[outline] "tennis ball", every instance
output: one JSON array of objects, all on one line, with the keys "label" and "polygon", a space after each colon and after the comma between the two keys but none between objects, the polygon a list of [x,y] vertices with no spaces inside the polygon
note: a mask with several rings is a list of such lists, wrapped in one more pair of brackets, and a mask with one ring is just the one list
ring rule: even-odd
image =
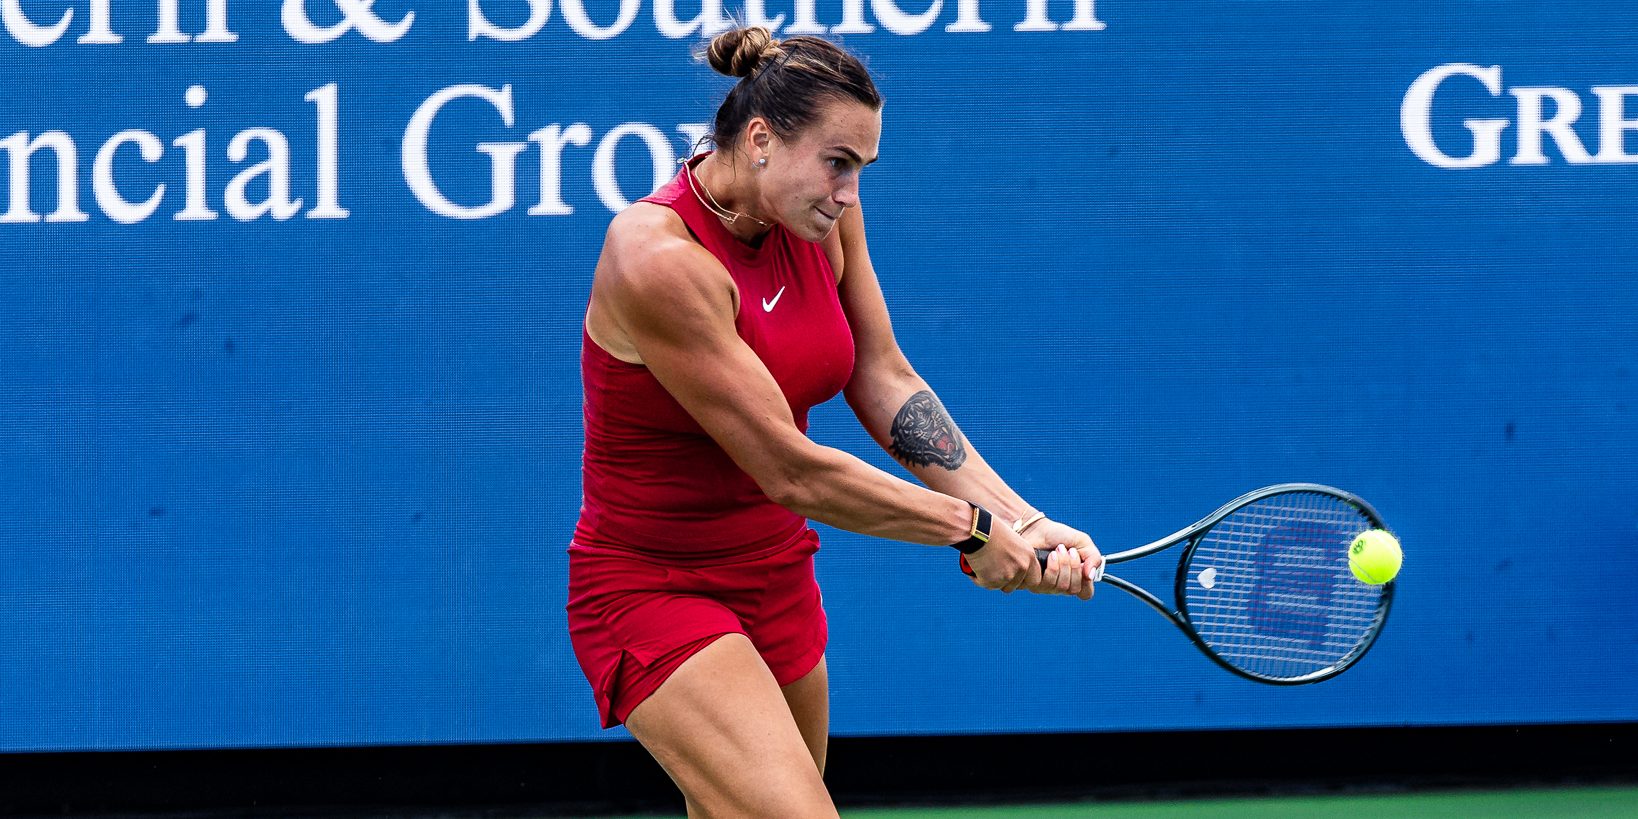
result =
[{"label": "tennis ball", "polygon": [[1353,574],[1362,582],[1373,585],[1381,585],[1393,580],[1400,570],[1403,562],[1403,554],[1399,541],[1389,532],[1379,529],[1364,531],[1354,539],[1349,549],[1349,566]]}]

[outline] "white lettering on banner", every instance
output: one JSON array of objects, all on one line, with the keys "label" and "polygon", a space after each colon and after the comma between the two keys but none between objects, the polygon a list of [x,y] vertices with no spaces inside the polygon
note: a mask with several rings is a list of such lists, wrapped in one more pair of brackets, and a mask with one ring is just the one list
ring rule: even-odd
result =
[{"label": "white lettering on banner", "polygon": [[656,27],[664,37],[678,39],[694,36],[711,36],[734,27],[733,21],[724,16],[721,0],[700,0],[701,11],[699,15],[687,21],[678,20],[676,9],[676,0],[654,0],[654,8]]},{"label": "white lettering on banner", "polygon": [[491,196],[489,202],[479,206],[463,207],[448,199],[433,181],[428,160],[428,142],[432,124],[444,106],[455,99],[474,98],[486,101],[497,111],[508,128],[512,127],[514,119],[510,84],[498,91],[479,85],[449,86],[437,92],[418,107],[407,126],[401,148],[401,162],[404,175],[412,193],[421,204],[433,213],[455,219],[478,219],[490,217],[510,209],[515,201],[514,175],[515,157],[528,147],[518,143],[497,143],[479,144],[476,150],[489,155],[491,170]]},{"label": "white lettering on banner", "polygon": [[[928,32],[946,12],[946,0],[827,0],[827,12],[839,12],[840,20],[828,26],[820,21],[819,0],[699,0],[699,13],[683,20],[678,5],[693,6],[694,0],[651,0],[654,31],[670,40],[706,37],[731,28],[735,23],[726,13],[727,5],[743,5],[741,16],[747,25],[760,25],[779,35],[871,34],[880,27],[898,36],[916,36]],[[393,43],[406,36],[414,22],[415,11],[405,11],[400,19],[391,23],[373,9],[377,0],[280,0],[280,20],[286,34],[296,42],[313,46],[333,42],[354,31],[374,43]],[[145,39],[149,44],[236,43],[240,37],[228,28],[228,0],[188,0],[205,6],[206,30],[194,35],[180,30],[181,0],[148,0],[154,4],[155,30]],[[519,1],[527,5],[528,18],[519,25],[501,25],[490,19],[483,0],[467,0],[467,39],[518,42],[536,36],[550,24],[554,0],[506,0],[515,8]],[[1073,0],[1072,18],[1060,24],[1049,16],[1049,0],[1006,0],[1006,6],[1024,17],[1012,27],[1015,32],[1102,31],[1108,26],[1097,17],[1096,0]],[[556,0],[564,25],[575,35],[588,40],[608,40],[626,33],[641,13],[645,0],[618,0],[613,19],[605,24],[593,21],[585,0]],[[64,8],[52,23],[37,22],[24,11],[24,0],[0,0],[0,22],[13,41],[36,48],[57,44],[76,18],[77,7]],[[118,45],[125,37],[112,29],[112,0],[84,0],[88,28],[75,42],[86,45]],[[993,27],[981,17],[981,0],[954,0],[955,19],[942,28],[948,33],[986,33]],[[310,3],[326,4],[341,14],[339,21],[323,26],[313,20]],[[610,0],[596,0],[600,13],[609,9]],[[769,5],[783,3],[789,8],[770,10]]]},{"label": "white lettering on banner", "polygon": [[[1013,27],[1016,32],[1034,32],[1059,30],[1060,26],[1047,17],[1047,0],[1028,0],[1026,18]],[[1062,26],[1062,30],[1071,31],[1100,31],[1106,29],[1106,23],[1096,18],[1095,0],[1075,0],[1075,13],[1071,20]]]},{"label": "white lettering on banner", "polygon": [[[745,0],[743,11],[746,25],[751,26],[761,26],[767,28],[771,31],[778,31],[785,21],[785,14],[779,14],[772,17],[768,16],[765,7],[764,0]],[[808,5],[811,11],[813,0],[807,0]]]},{"label": "white lettering on banner", "polygon": [[563,147],[570,144],[583,147],[590,143],[593,131],[585,123],[575,123],[565,128],[554,124],[539,129],[529,135],[528,139],[540,145],[541,153],[538,203],[528,211],[528,215],[548,215],[552,216],[573,215],[574,209],[562,199],[562,176],[561,163]]},{"label": "white lettering on banner", "polygon": [[[1547,87],[1538,88],[1517,87],[1509,90],[1518,101],[1518,148],[1510,164],[1548,164],[1549,160],[1542,152],[1542,135],[1550,134],[1568,163],[1575,164],[1589,164],[1592,159],[1571,127],[1580,116],[1582,108],[1580,97],[1570,89]],[[1550,119],[1543,120],[1543,101],[1546,97],[1554,100],[1556,110]]]},{"label": "white lettering on banner", "polygon": [[[435,121],[453,101],[471,98],[487,103],[508,130],[516,125],[512,86],[493,88],[467,84],[443,88],[417,107],[405,129],[400,153],[404,177],[413,196],[427,210],[449,218],[467,220],[492,218],[516,209],[517,161],[532,148],[538,148],[538,198],[526,213],[531,216],[569,216],[577,211],[564,199],[565,161],[571,148],[591,148],[589,178],[600,203],[615,213],[668,180],[675,172],[679,150],[660,127],[644,122],[617,123],[599,139],[585,122],[547,124],[520,141],[481,142],[472,147],[490,163],[488,200],[472,206],[455,202],[438,186],[430,170],[431,134]],[[210,222],[223,215],[211,205],[213,159],[222,157],[240,167],[220,190],[222,211],[236,221],[289,220],[303,207],[304,199],[292,196],[292,155],[286,132],[264,126],[239,130],[229,141],[223,154],[211,154],[209,131],[202,126],[177,136],[169,145],[180,151],[182,204],[171,218],[181,222]],[[0,224],[85,222],[91,217],[79,206],[79,149],[72,135],[54,129],[35,135],[22,130],[0,140],[9,173],[7,202]],[[168,145],[151,130],[122,129],[105,140],[95,154],[91,168],[91,191],[99,210],[113,222],[132,226],[152,219],[176,185],[155,181],[140,200],[130,197],[139,191],[119,186],[118,166],[126,146],[148,166],[162,166]],[[308,92],[303,98],[314,105],[316,204],[303,214],[309,219],[347,219],[352,213],[339,200],[339,89],[334,82]],[[31,202],[33,160],[50,156],[57,185],[54,211],[42,217]],[[617,165],[624,146],[630,143],[633,136],[645,155],[646,182],[642,191],[622,191]],[[710,130],[706,122],[676,124],[683,152],[698,147]],[[183,95],[188,108],[204,109],[210,95],[203,86],[193,85]],[[265,197],[253,202],[249,191],[265,186]]]},{"label": "white lettering on banner", "polygon": [[932,26],[943,7],[943,0],[934,0],[926,11],[920,14],[909,14],[898,7],[893,0],[872,0],[872,8],[878,18],[886,29],[896,34],[907,36],[920,34]]},{"label": "white lettering on banner", "polygon": [[[871,34],[880,27],[899,36],[918,36],[931,29],[946,10],[945,0],[829,0],[840,5],[840,20],[829,27],[819,21],[818,0],[743,0],[743,18],[747,25],[761,25],[780,36]],[[694,0],[652,0],[654,29],[665,38],[678,39],[709,36],[732,27],[733,22],[724,15],[724,4],[733,0],[700,0],[700,13],[685,21],[678,17],[677,4]],[[484,0],[468,0],[468,40],[489,39],[513,43],[537,36],[550,22],[553,0],[527,0],[528,20],[513,28],[493,23],[483,8]],[[627,32],[640,13],[644,0],[620,0],[613,21],[603,26],[591,20],[586,8],[586,0],[557,0],[564,22],[575,35],[592,40],[607,40]],[[1071,19],[1061,24],[1048,17],[1048,0],[1024,0],[1024,18],[1012,28],[1019,32],[1102,31],[1108,26],[1097,17],[1096,0],[1074,0]],[[949,33],[985,33],[993,27],[981,18],[980,0],[955,0],[955,19],[943,28]],[[786,13],[770,13],[769,2],[790,2],[791,22],[786,26]],[[1018,0],[1009,0],[1015,8]]]},{"label": "white lettering on banner", "polygon": [[[675,0],[654,0],[654,17],[657,30],[666,38],[679,39],[694,36],[708,36],[732,28],[734,23],[725,16],[721,0],[701,0],[701,13],[686,22],[677,17]],[[517,28],[503,28],[492,23],[483,12],[480,0],[468,0],[469,23],[468,41],[484,38],[512,42],[525,40],[537,34],[549,21],[553,0],[527,0],[530,13],[527,21]],[[641,0],[622,0],[615,21],[607,26],[600,26],[591,20],[581,0],[561,0],[561,7],[565,20],[573,31],[586,39],[598,40],[609,39],[625,32],[634,21],[640,9]]]},{"label": "white lettering on banner", "polygon": [[0,214],[0,223],[28,223],[39,222],[41,217],[31,209],[30,194],[30,164],[34,153],[43,148],[50,148],[55,155],[58,174],[57,209],[46,218],[46,222],[81,222],[90,217],[78,208],[77,174],[77,149],[71,137],[62,131],[48,131],[31,140],[27,132],[19,132],[0,140],[0,149],[9,153],[10,206],[4,214]]},{"label": "white lettering on banner", "polygon": [[617,20],[605,27],[599,26],[591,21],[583,5],[583,0],[560,0],[560,7],[567,23],[577,35],[590,40],[603,40],[618,36],[628,29],[636,17],[641,5],[641,0],[621,0]]},{"label": "white lettering on banner", "polygon": [[[185,179],[185,208],[173,217],[180,221],[207,221],[216,219],[219,215],[208,207],[206,188],[207,165],[206,160],[206,129],[200,128],[185,134],[172,142],[173,146],[183,148],[186,168]],[[185,92],[185,103],[191,108],[201,108],[207,99],[207,92],[202,86],[194,85]]]},{"label": "white lettering on banner", "polygon": [[843,21],[830,29],[831,33],[838,34],[866,34],[875,31],[875,26],[864,20],[864,0],[843,0]]},{"label": "white lettering on banner", "polygon": [[594,188],[603,204],[611,211],[621,211],[631,204],[619,187],[615,171],[614,156],[620,140],[629,135],[635,135],[644,143],[650,156],[654,183],[641,195],[646,195],[664,184],[675,172],[675,156],[667,139],[658,129],[645,123],[624,123],[612,129],[598,144],[593,160],[593,176]]},{"label": "white lettering on banner", "polygon": [[113,173],[113,160],[119,147],[128,142],[137,142],[142,159],[150,164],[160,161],[164,152],[164,146],[153,133],[141,130],[126,130],[116,134],[103,144],[94,161],[93,172],[93,192],[98,205],[108,217],[122,224],[140,223],[150,217],[161,203],[166,187],[163,183],[158,184],[147,200],[140,204],[133,204],[124,199],[115,183]]},{"label": "white lettering on banner", "polygon": [[[55,43],[67,29],[73,17],[74,9],[66,9],[56,23],[49,26],[42,26],[34,23],[23,11],[19,0],[4,0],[0,5],[0,18],[8,32],[17,42],[33,47],[44,47]],[[106,4],[103,10],[106,16]]]},{"label": "white lettering on banner", "polygon": [[[493,108],[507,128],[515,127],[512,88],[508,84],[497,90],[479,85],[456,85],[440,90],[427,99],[412,115],[402,142],[401,162],[406,182],[415,198],[431,212],[453,219],[472,220],[494,217],[515,208],[516,161],[534,143],[540,150],[538,202],[526,213],[537,216],[564,216],[575,212],[562,196],[562,159],[565,146],[587,147],[593,140],[593,131],[587,123],[551,124],[531,132],[524,142],[478,143],[476,150],[490,157],[490,188],[488,201],[467,207],[450,200],[432,177],[429,160],[431,128],[442,110],[453,101],[465,98],[482,100]],[[676,153],[661,129],[647,123],[629,122],[612,127],[598,142],[592,158],[592,182],[600,201],[611,211],[621,211],[632,202],[618,184],[615,156],[621,140],[635,136],[645,146],[650,162],[652,184],[643,195],[665,183],[676,171]],[[676,127],[686,138],[697,139],[707,132],[705,124],[689,123]]]},{"label": "white lettering on banner", "polygon": [[[829,30],[817,21],[816,0],[795,0],[795,20],[791,26],[783,30],[784,35],[823,35]],[[779,34],[781,30],[770,27],[770,31]]]},{"label": "white lettering on banner", "polygon": [[[265,128],[252,128],[239,132],[230,143],[226,154],[231,161],[242,162],[247,158],[250,139],[259,140],[267,149],[268,159],[237,174],[224,190],[224,204],[230,215],[238,221],[252,221],[270,213],[278,221],[289,220],[300,208],[303,201],[289,199],[290,164],[288,143],[282,132]],[[250,203],[246,197],[246,189],[252,180],[263,175],[267,177],[268,199],[261,203]]]},{"label": "white lettering on banner", "polygon": [[316,108],[317,138],[317,176],[318,204],[305,215],[311,219],[343,219],[349,217],[349,211],[339,205],[339,149],[338,145],[339,119],[338,87],[336,83],[330,83],[306,94],[304,100],[314,103]]},{"label": "white lettering on banner", "polygon": [[[179,27],[179,0],[156,0],[156,31],[145,40],[150,44],[213,43],[232,43],[238,41],[238,36],[227,28],[227,0],[206,0],[206,30],[196,37],[182,32]],[[0,4],[0,20],[9,34],[18,42],[33,47],[44,47],[54,44],[63,36],[74,17],[74,8],[65,9],[56,23],[46,26],[35,24],[22,9],[20,0],[3,0]],[[88,0],[88,30],[75,41],[80,44],[106,45],[123,43],[123,36],[112,30],[110,5],[113,0]]]},{"label": "white lettering on banner", "polygon": [[[304,201],[290,196],[291,161],[288,138],[276,129],[255,126],[238,132],[229,142],[225,153],[227,160],[240,165],[250,158],[252,143],[260,143],[267,157],[235,173],[223,190],[224,207],[235,221],[255,221],[267,216],[280,221],[293,217]],[[90,218],[78,206],[78,149],[72,137],[62,131],[47,131],[31,139],[28,132],[18,132],[0,140],[0,148],[9,158],[9,202],[0,223],[39,223],[43,218],[31,209],[31,159],[46,148],[54,158],[58,184],[55,210],[44,218],[44,222],[81,222]],[[146,199],[136,203],[127,200],[116,182],[115,163],[122,146],[136,144],[142,161],[153,166],[164,158],[165,145],[152,131],[128,128],[112,135],[101,145],[92,162],[92,192],[99,209],[112,220],[125,225],[147,221],[162,204],[168,185],[157,183]],[[350,212],[339,205],[337,86],[333,83],[311,91],[304,98],[315,104],[317,116],[317,172],[318,204],[305,215],[314,219],[348,218]],[[171,144],[182,150],[184,207],[172,217],[178,221],[213,221],[220,217],[208,202],[209,179],[207,130],[200,127],[176,138]],[[203,108],[209,95],[202,85],[189,86],[183,99],[189,108]],[[249,201],[248,190],[260,178],[266,179],[267,197],[260,202]]]},{"label": "white lettering on banner", "polygon": [[[1559,154],[1570,164],[1638,164],[1638,155],[1627,153],[1625,143],[1627,132],[1638,131],[1638,121],[1627,118],[1627,98],[1638,96],[1638,86],[1595,86],[1590,91],[1599,98],[1599,151],[1590,155],[1573,127],[1583,112],[1582,98],[1568,87],[1518,87],[1508,90],[1516,100],[1517,148],[1509,165],[1545,165],[1551,163],[1544,151],[1544,136],[1551,138]],[[1466,63],[1450,63],[1426,71],[1411,84],[1402,101],[1400,119],[1402,134],[1412,153],[1435,168],[1466,169],[1489,166],[1501,160],[1501,135],[1512,122],[1508,119],[1465,119],[1463,124],[1473,136],[1474,146],[1470,155],[1458,157],[1445,154],[1435,142],[1432,129],[1434,96],[1446,81],[1458,76],[1478,80],[1491,97],[1501,97],[1503,87],[1501,66],[1484,67]],[[1551,99],[1551,116],[1545,115]]]},{"label": "white lettering on banner", "polygon": [[505,42],[518,42],[533,36],[548,22],[551,10],[551,0],[527,0],[530,12],[528,19],[523,25],[516,28],[506,28],[493,24],[482,11],[481,0],[468,0],[468,41],[475,41],[482,38]]},{"label": "white lettering on banner", "polygon": [[958,0],[958,15],[956,21],[945,27],[945,32],[958,33],[983,33],[991,30],[991,26],[979,18],[979,0]]},{"label": "white lettering on banner", "polygon": [[343,15],[342,20],[328,27],[320,27],[313,23],[306,10],[307,0],[284,0],[281,10],[281,21],[287,33],[296,41],[306,44],[319,44],[331,42],[354,29],[369,40],[380,43],[394,42],[407,33],[413,23],[415,12],[409,11],[398,22],[389,24],[372,11],[375,0],[329,0]]},{"label": "white lettering on banner", "polygon": [[1401,103],[1401,131],[1409,147],[1416,156],[1437,167],[1454,169],[1479,167],[1495,163],[1501,155],[1500,133],[1509,124],[1507,120],[1465,120],[1464,124],[1474,136],[1474,152],[1467,157],[1452,157],[1443,153],[1434,142],[1431,128],[1433,96],[1440,85],[1451,77],[1460,75],[1479,79],[1492,97],[1501,95],[1500,66],[1485,68],[1469,64],[1448,64],[1425,72],[1412,83]]},{"label": "white lettering on banner", "polygon": [[1638,97],[1638,85],[1608,86],[1592,87],[1592,92],[1600,98],[1600,149],[1594,161],[1607,164],[1629,164],[1638,163],[1638,154],[1628,154],[1625,149],[1625,139],[1627,132],[1638,132],[1638,120],[1626,118],[1626,100],[1630,97]]}]

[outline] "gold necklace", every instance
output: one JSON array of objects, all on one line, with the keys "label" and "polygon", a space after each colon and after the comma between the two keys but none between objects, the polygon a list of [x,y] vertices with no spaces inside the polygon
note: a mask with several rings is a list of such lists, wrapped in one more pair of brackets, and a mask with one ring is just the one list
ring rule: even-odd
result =
[{"label": "gold necklace", "polygon": [[[746,218],[765,228],[770,224],[748,214],[727,210],[716,201],[702,181],[698,181],[696,187],[696,179],[691,166],[683,159],[684,174],[688,180],[690,188],[697,200],[729,225],[735,224],[740,217]],[[704,197],[699,193],[704,189]]]}]

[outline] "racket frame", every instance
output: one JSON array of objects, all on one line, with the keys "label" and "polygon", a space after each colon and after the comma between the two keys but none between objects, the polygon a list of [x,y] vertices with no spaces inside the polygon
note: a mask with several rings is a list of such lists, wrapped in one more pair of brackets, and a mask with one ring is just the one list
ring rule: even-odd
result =
[{"label": "racket frame", "polygon": [[1353,507],[1367,519],[1373,528],[1387,530],[1380,514],[1365,500],[1354,494],[1328,486],[1310,483],[1286,483],[1264,487],[1244,494],[1194,524],[1165,537],[1135,548],[1104,556],[1104,568],[1160,552],[1184,542],[1188,544],[1180,556],[1174,584],[1175,605],[1169,606],[1146,589],[1105,572],[1100,580],[1130,594],[1171,621],[1211,660],[1232,673],[1255,682],[1277,685],[1301,685],[1319,682],[1335,676],[1353,665],[1369,651],[1382,631],[1392,603],[1394,582],[1384,583],[1375,621],[1365,639],[1351,652],[1337,663],[1299,677],[1289,678],[1268,677],[1240,668],[1217,654],[1202,638],[1190,619],[1186,606],[1187,567],[1203,535],[1229,515],[1251,503],[1281,494],[1298,493],[1322,494],[1333,497]]}]

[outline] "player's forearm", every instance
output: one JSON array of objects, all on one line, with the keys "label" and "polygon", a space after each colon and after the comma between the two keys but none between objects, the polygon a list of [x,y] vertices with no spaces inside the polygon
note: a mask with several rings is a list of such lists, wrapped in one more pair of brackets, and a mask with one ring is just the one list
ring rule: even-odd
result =
[{"label": "player's forearm", "polygon": [[921,487],[880,470],[847,453],[813,443],[793,459],[785,477],[769,494],[777,502],[808,518],[841,529],[895,540],[928,545],[949,545],[969,537],[972,511],[966,500]]},{"label": "player's forearm", "polygon": [[856,379],[845,394],[848,402],[870,435],[925,485],[941,493],[967,499],[985,506],[998,518],[1008,522],[1027,517],[1035,510],[1004,482],[968,441],[932,390],[906,363],[889,375],[872,379]]}]

